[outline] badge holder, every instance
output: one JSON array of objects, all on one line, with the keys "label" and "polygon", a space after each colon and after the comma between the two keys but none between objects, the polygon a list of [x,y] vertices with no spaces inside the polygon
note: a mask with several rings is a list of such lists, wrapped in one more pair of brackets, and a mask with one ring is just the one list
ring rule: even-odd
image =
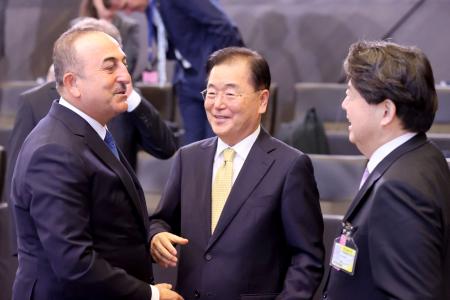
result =
[{"label": "badge holder", "polygon": [[343,230],[341,235],[335,239],[332,254],[330,261],[330,265],[338,271],[342,271],[350,275],[354,275],[354,273],[358,251],[358,249],[353,239],[354,227],[349,223],[343,223]]}]

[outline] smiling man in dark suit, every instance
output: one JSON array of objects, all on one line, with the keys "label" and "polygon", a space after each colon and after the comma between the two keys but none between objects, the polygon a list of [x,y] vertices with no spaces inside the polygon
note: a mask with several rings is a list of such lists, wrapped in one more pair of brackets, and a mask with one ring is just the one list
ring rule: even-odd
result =
[{"label": "smiling man in dark suit", "polygon": [[416,47],[407,47],[388,42],[358,42],[352,45],[344,65],[349,80],[345,98],[342,105],[350,122],[349,138],[369,160],[359,191],[344,218],[345,225],[341,236],[336,240],[331,260],[332,266],[323,297],[330,300],[386,300],[390,299],[427,300],[437,300],[450,299],[450,171],[442,154],[427,138],[425,133],[431,127],[438,104],[431,65],[423,52]]},{"label": "smiling man in dark suit", "polygon": [[[260,125],[261,114],[265,112],[269,98],[270,74],[267,62],[257,53],[248,49],[231,47],[220,50],[212,54],[208,61],[207,71],[208,75],[207,89],[203,92],[208,119],[217,137],[206,139],[182,148],[177,152],[168,182],[157,210],[151,218],[151,249],[153,258],[163,266],[178,266],[177,291],[186,299],[202,298],[219,300],[242,299],[311,299],[321,280],[323,269],[323,224],[312,164],[308,156],[271,137]],[[181,244],[178,264],[177,251],[172,244]]]},{"label": "smiling man in dark suit", "polygon": [[73,28],[62,35],[55,43],[53,57],[57,86],[61,98],[53,103],[49,112],[33,130],[26,139],[19,154],[13,175],[11,197],[17,229],[19,266],[13,289],[13,300],[35,299],[39,300],[96,299],[181,299],[167,284],[150,286],[153,279],[150,254],[147,210],[142,189],[131,167],[121,151],[116,146],[106,124],[114,117],[128,109],[127,90],[131,80],[127,69],[125,56],[117,41],[103,32],[84,28]]},{"label": "smiling man in dark suit", "polygon": [[[157,158],[166,159],[172,156],[178,147],[174,135],[162,119],[157,111],[146,99],[142,99],[137,92],[132,91],[128,98],[128,107],[127,111],[118,115],[108,122],[108,128],[113,135],[118,147],[123,153],[134,170],[137,162],[137,154],[140,148]],[[7,151],[8,162],[4,184],[3,199],[9,203],[10,190],[13,171],[19,151],[25,139],[41,119],[48,113],[53,101],[60,98],[54,79],[49,82],[27,91],[20,95],[20,107],[16,117],[14,126],[8,142]],[[80,28],[91,28],[105,32],[121,43],[121,36],[116,27],[107,21],[90,18],[84,18],[73,26]],[[11,229],[11,250],[15,255],[17,251],[15,228],[13,223]]]}]

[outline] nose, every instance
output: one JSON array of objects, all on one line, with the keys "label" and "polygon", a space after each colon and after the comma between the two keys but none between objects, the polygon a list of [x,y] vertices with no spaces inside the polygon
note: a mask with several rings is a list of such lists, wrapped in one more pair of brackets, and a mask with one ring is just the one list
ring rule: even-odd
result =
[{"label": "nose", "polygon": [[342,100],[341,104],[341,108],[344,110],[346,110],[347,100],[347,96]]},{"label": "nose", "polygon": [[118,80],[118,81],[125,84],[129,84],[131,81],[131,76],[128,70],[126,65],[122,63],[121,64],[119,69]]},{"label": "nose", "polygon": [[216,97],[214,101],[214,106],[218,107],[216,108],[221,108],[225,107],[225,93],[223,92],[219,92],[216,96]]}]

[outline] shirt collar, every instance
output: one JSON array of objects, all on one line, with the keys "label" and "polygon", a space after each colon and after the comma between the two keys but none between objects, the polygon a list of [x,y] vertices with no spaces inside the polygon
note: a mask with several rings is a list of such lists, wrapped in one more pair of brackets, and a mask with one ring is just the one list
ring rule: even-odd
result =
[{"label": "shirt collar", "polygon": [[397,148],[409,140],[417,134],[418,133],[413,133],[409,132],[402,135],[386,143],[377,149],[370,158],[368,163],[367,166],[368,171],[371,173],[380,162],[388,155]]},{"label": "shirt collar", "polygon": [[103,140],[105,139],[107,127],[102,125],[97,121],[76,107],[63,98],[61,97],[59,101],[59,104],[69,109],[81,117],[87,122],[88,122],[90,126],[94,129],[101,138]]},{"label": "shirt collar", "polygon": [[215,160],[222,154],[223,150],[227,148],[231,148],[236,152],[236,156],[240,156],[241,157],[245,160],[252,147],[256,140],[260,132],[260,126],[258,126],[256,130],[251,134],[242,140],[238,143],[231,147],[219,138],[218,139],[217,147],[215,156]]}]

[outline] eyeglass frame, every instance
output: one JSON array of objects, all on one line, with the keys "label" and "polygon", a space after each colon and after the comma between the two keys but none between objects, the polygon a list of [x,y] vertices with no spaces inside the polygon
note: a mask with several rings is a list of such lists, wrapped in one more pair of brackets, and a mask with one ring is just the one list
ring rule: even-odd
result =
[{"label": "eyeglass frame", "polygon": [[[220,90],[218,91],[214,98],[215,99],[207,99],[207,92],[208,88],[206,88],[206,89],[200,92],[204,101],[209,100],[213,100],[215,101],[219,95],[219,91],[220,92],[224,93],[226,91]],[[265,90],[266,89],[259,89],[252,92],[245,93],[241,93],[233,94],[234,99],[227,99],[228,101],[232,101],[236,99],[245,95],[246,94],[250,94],[257,93],[257,92]],[[226,98],[226,93],[225,95],[225,100]]]}]

